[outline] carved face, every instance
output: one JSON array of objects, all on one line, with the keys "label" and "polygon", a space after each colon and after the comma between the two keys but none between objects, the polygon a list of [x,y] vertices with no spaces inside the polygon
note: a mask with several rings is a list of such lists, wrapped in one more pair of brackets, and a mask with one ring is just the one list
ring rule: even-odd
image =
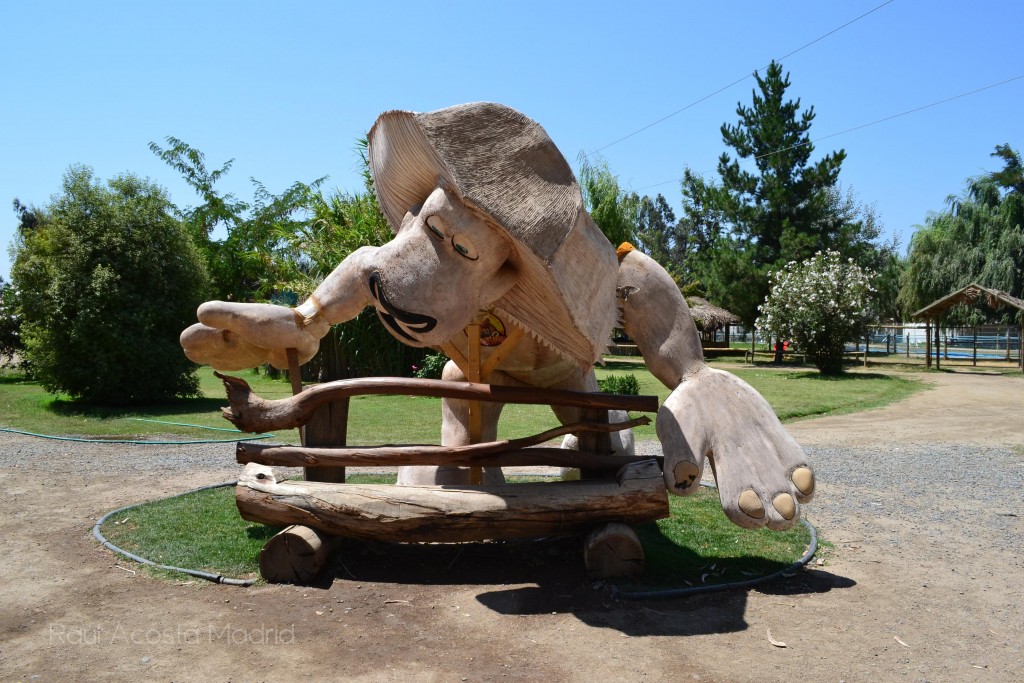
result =
[{"label": "carved face", "polygon": [[502,296],[516,282],[515,247],[510,239],[470,209],[454,193],[437,187],[419,207],[414,207],[407,212],[395,238],[376,252],[367,284],[380,317],[389,331],[400,340],[412,346],[434,346],[447,342],[472,322],[478,312]]}]

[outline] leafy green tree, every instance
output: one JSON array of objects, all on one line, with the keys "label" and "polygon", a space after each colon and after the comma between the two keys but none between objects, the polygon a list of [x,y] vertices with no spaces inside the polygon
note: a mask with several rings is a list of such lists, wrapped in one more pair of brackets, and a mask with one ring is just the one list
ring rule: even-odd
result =
[{"label": "leafy green tree", "polygon": [[[201,204],[177,212],[203,253],[211,276],[214,297],[225,300],[249,301],[272,296],[276,286],[288,269],[286,247],[279,236],[295,230],[308,221],[310,196],[317,191],[325,178],[308,183],[296,182],[280,195],[273,194],[261,183],[253,178],[254,198],[252,202],[242,201],[230,194],[221,194],[215,186],[232,169],[233,158],[214,170],[209,170],[203,153],[178,138],[170,136],[165,139],[168,147],[164,148],[152,141],[149,145],[150,150],[178,172],[200,197]],[[225,238],[215,238],[214,233],[225,233]]]},{"label": "leafy green tree", "polygon": [[808,134],[815,116],[813,107],[800,112],[800,101],[785,99],[791,81],[778,62],[771,63],[763,76],[755,72],[756,83],[751,106],[737,105],[738,123],[721,126],[722,141],[736,154],[722,153],[718,165],[719,183],[710,182],[687,169],[682,182],[684,214],[680,225],[693,255],[693,269],[713,300],[737,314],[745,324],[752,324],[769,290],[769,272],[791,261],[800,261],[829,248],[860,261],[878,235],[875,215],[861,216],[861,208],[841,194],[836,185],[845,153],[842,149],[811,163],[814,147]]},{"label": "leafy green tree", "polygon": [[12,284],[0,277],[0,367],[13,365],[16,357],[20,359],[20,352],[23,352],[20,329],[20,314],[18,310],[16,297],[17,293]]},{"label": "leafy green tree", "polygon": [[[992,156],[1003,160],[1004,168],[967,181],[965,192],[959,196],[949,196],[947,210],[930,216],[911,238],[905,271],[902,275],[899,301],[909,311],[917,310],[972,282],[1024,298],[1024,184],[1022,180],[1020,155],[1007,145],[999,145]],[[954,324],[971,325],[986,322],[1010,323],[1017,312],[997,312],[978,307],[957,306],[950,310],[948,321]]]},{"label": "leafy green tree", "polygon": [[874,295],[874,308],[880,322],[897,322],[906,320],[908,316],[899,300],[901,278],[908,262],[898,254],[894,243],[892,249],[884,252],[875,272],[875,277],[873,281]]},{"label": "leafy green tree", "polygon": [[681,231],[674,212],[663,195],[659,194],[654,198],[647,196],[639,197],[634,193],[630,200],[637,210],[636,223],[636,246],[664,267],[678,284],[693,281],[687,266],[688,235]]},{"label": "leafy green tree", "polygon": [[844,345],[847,341],[863,338],[868,325],[877,318],[871,305],[873,289],[871,285],[872,274],[860,268],[850,259],[844,261],[838,252],[829,251],[817,254],[801,263],[791,262],[771,275],[772,286],[768,298],[761,307],[757,327],[779,338],[793,340],[824,375],[841,375]]},{"label": "leafy green tree", "polygon": [[208,276],[203,261],[187,231],[173,215],[173,208],[162,188],[132,175],[122,175],[102,185],[88,167],[71,167],[64,176],[62,190],[43,210],[20,210],[21,220],[14,246],[13,284],[16,289],[25,354],[31,363],[33,374],[49,392],[65,392],[74,398],[101,404],[130,404],[151,403],[199,393],[195,367],[182,353],[177,339],[182,329],[194,320],[195,309],[208,293]]},{"label": "leafy green tree", "polygon": [[612,173],[606,161],[599,159],[593,162],[581,153],[579,160],[579,182],[585,206],[592,219],[616,248],[624,242],[637,242],[637,227],[636,222],[638,198],[635,193],[627,193],[620,187],[617,176]]},{"label": "leafy green tree", "polygon": [[989,174],[990,180],[1009,193],[1020,195],[1024,194],[1024,166],[1020,153],[1012,148],[1009,144],[997,145],[991,156],[1002,159],[1004,163],[1004,168]]}]

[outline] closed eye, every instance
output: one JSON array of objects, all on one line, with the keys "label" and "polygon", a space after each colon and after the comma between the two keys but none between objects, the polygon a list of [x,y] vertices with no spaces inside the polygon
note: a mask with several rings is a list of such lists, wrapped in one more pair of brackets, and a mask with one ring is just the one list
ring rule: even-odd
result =
[{"label": "closed eye", "polygon": [[444,239],[444,235],[442,231],[437,224],[439,222],[435,216],[431,216],[426,219],[425,224],[428,230],[438,239],[442,240]]},{"label": "closed eye", "polygon": [[472,243],[466,235],[462,233],[457,233],[452,238],[452,244],[455,251],[465,258],[475,261],[479,258],[479,254]]}]

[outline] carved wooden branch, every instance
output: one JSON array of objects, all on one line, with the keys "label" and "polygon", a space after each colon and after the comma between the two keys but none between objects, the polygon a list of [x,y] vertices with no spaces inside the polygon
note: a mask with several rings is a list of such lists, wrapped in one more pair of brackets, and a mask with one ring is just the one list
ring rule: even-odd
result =
[{"label": "carved wooden branch", "polygon": [[432,465],[467,466],[540,466],[577,467],[599,470],[618,470],[622,466],[639,461],[633,456],[608,456],[557,448],[529,448],[561,435],[582,430],[603,431],[615,431],[651,423],[648,417],[641,418],[614,424],[577,423],[556,428],[529,437],[456,447],[418,445],[334,448],[311,448],[287,446],[274,446],[241,442],[237,446],[237,462],[244,464],[253,462],[265,465],[301,467]]},{"label": "carved wooden branch", "polygon": [[537,389],[528,387],[512,387],[463,382],[385,377],[360,378],[326,383],[311,387],[292,397],[275,400],[264,399],[254,394],[247,382],[239,378],[214,373],[224,383],[230,405],[222,411],[224,417],[242,431],[259,433],[302,426],[310,417],[315,409],[325,403],[353,395],[380,395],[395,394],[510,403],[556,405],[589,408],[601,408],[653,412],[658,411],[658,401],[656,396],[633,396]]},{"label": "carved wooden branch", "polygon": [[[444,447],[381,447],[375,451],[370,449],[307,449],[298,447],[276,447],[257,444],[239,443],[237,450],[237,461],[242,464],[255,463],[272,466],[315,468],[322,467],[432,465],[474,467],[569,467],[598,472],[603,475],[645,458],[612,455],[606,456],[560,448],[532,448],[502,451],[497,453],[446,453]],[[663,456],[647,456],[655,459],[660,468]],[[330,451],[344,450],[343,454]]]}]

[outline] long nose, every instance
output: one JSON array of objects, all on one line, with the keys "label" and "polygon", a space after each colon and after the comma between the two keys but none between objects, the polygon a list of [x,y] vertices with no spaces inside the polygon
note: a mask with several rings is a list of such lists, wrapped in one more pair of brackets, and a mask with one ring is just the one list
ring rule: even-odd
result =
[{"label": "long nose", "polygon": [[368,282],[371,294],[377,303],[376,307],[378,311],[379,316],[389,329],[402,338],[414,342],[419,342],[411,333],[425,334],[434,329],[438,321],[433,317],[403,310],[394,305],[387,297],[379,271],[374,270],[371,274]]}]

